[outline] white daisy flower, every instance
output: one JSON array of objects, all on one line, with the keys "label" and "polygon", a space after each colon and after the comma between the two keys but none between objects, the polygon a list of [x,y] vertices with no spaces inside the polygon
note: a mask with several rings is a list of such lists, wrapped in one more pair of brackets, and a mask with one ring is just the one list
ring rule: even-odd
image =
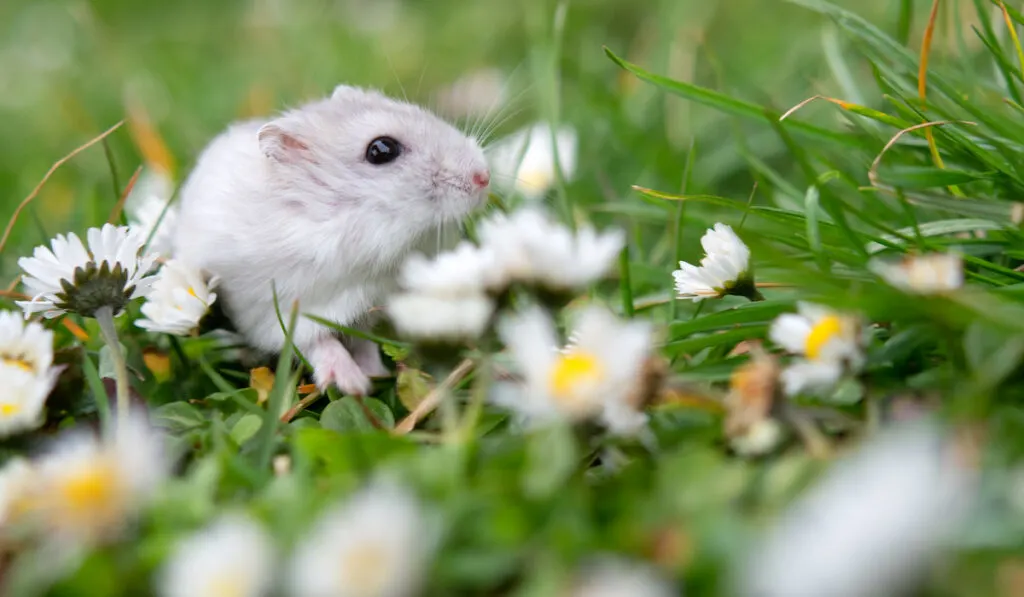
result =
[{"label": "white daisy flower", "polygon": [[436,296],[431,294],[403,293],[389,297],[386,306],[387,312],[399,334],[405,337],[426,340],[434,340],[442,342],[471,340],[480,337],[486,329],[495,308],[493,300],[484,294],[472,294],[458,297]]},{"label": "white daisy flower", "polygon": [[151,289],[141,310],[145,318],[135,322],[138,327],[152,331],[181,336],[187,336],[195,330],[218,296],[211,291],[216,287],[218,280],[214,278],[207,281],[203,273],[178,260],[172,260],[166,262],[154,277]]},{"label": "white daisy flower", "polygon": [[35,478],[35,469],[29,461],[20,457],[13,457],[6,462],[0,472],[0,529],[17,520],[27,507],[26,498]]},{"label": "white daisy flower", "polygon": [[311,534],[297,548],[291,563],[290,594],[296,597],[410,597],[418,593],[436,544],[419,502],[403,488],[388,484],[380,484],[360,491],[345,504],[328,511],[314,527]]},{"label": "white daisy flower", "polygon": [[268,594],[272,585],[275,560],[272,542],[268,534],[258,523],[243,515],[224,515],[209,526],[181,542],[163,568],[159,588],[159,596],[168,597],[262,597]]},{"label": "white daisy flower", "polygon": [[547,420],[558,419],[572,421],[598,419],[613,432],[626,434],[634,432],[645,423],[646,417],[631,402],[633,391],[640,380],[651,346],[651,328],[646,322],[636,321],[622,322],[606,310],[598,307],[589,307],[581,313],[574,333],[575,341],[567,350],[557,350],[559,344],[553,323],[543,310],[536,307],[501,322],[499,332],[524,379],[523,387],[508,391],[499,390],[495,400],[503,406],[517,412],[528,420]]},{"label": "white daisy flower", "polygon": [[57,380],[61,368],[53,366],[53,333],[36,322],[25,322],[23,318],[14,312],[4,311],[0,313],[0,377],[5,387],[0,397],[0,437],[38,427],[42,422],[42,412],[45,401]]},{"label": "white daisy flower", "polygon": [[585,566],[580,574],[580,578],[568,595],[574,597],[674,597],[679,594],[672,585],[659,575],[651,566],[630,562],[616,557],[606,556]]},{"label": "white daisy flower", "polygon": [[613,266],[625,243],[624,233],[616,229],[600,232],[588,226],[583,226],[574,234],[566,227],[552,220],[538,208],[523,208],[510,215],[500,214],[480,223],[478,230],[482,245],[492,252],[495,262],[495,273],[487,278],[492,291],[502,291],[506,285],[516,282],[540,286],[552,291],[563,292],[584,287],[603,277]]},{"label": "white daisy flower", "polygon": [[695,302],[708,298],[718,298],[728,294],[744,296],[753,299],[760,296],[754,284],[753,274],[749,264],[750,250],[727,224],[717,223],[702,236],[701,243],[706,255],[698,266],[685,262],[680,262],[680,269],[672,273],[679,298],[690,299]]},{"label": "white daisy flower", "polygon": [[499,188],[513,188],[527,199],[535,200],[544,196],[556,183],[555,156],[556,149],[565,181],[571,180],[576,170],[577,134],[573,128],[564,125],[554,132],[549,124],[539,123],[522,129],[495,143],[489,150],[490,160],[494,183]]},{"label": "white daisy flower", "polygon": [[847,315],[839,314],[824,307],[800,301],[797,314],[783,314],[774,321],[769,331],[769,336],[772,341],[790,352],[804,357],[783,370],[780,377],[786,394],[794,395],[804,391],[823,391],[834,385],[846,370],[856,370],[863,364],[864,358],[861,346],[861,328],[856,319]]},{"label": "white daisy flower", "polygon": [[30,492],[30,516],[60,544],[80,545],[114,536],[125,527],[152,496],[168,473],[168,464],[164,457],[162,435],[138,413],[131,413],[109,438],[99,439],[90,434],[76,432],[58,441],[51,452],[41,457],[36,464],[36,480]]},{"label": "white daisy flower", "polygon": [[0,438],[39,427],[43,421],[42,413],[44,404],[57,378],[56,372],[40,377],[33,375],[21,368],[7,363],[0,363],[0,379],[4,385],[3,393],[0,397]]},{"label": "white daisy flower", "polygon": [[35,376],[44,377],[52,371],[53,355],[53,333],[38,323],[25,321],[19,314],[11,311],[0,311],[0,363],[17,367]]},{"label": "white daisy flower", "polygon": [[462,241],[451,251],[442,252],[432,259],[418,253],[411,254],[404,264],[399,277],[400,285],[407,290],[439,297],[447,296],[454,297],[483,293],[492,284],[491,279],[499,276],[496,258],[492,250],[487,247],[479,247],[467,241]]},{"label": "white daisy flower", "polygon": [[170,256],[172,252],[174,232],[178,214],[178,210],[175,204],[168,205],[174,191],[174,182],[166,172],[158,168],[146,168],[137,180],[125,202],[125,211],[131,228],[138,231],[144,241],[150,239],[147,250],[164,256]]},{"label": "white daisy flower", "polygon": [[74,233],[56,236],[51,242],[51,247],[40,246],[35,249],[33,256],[20,258],[18,264],[26,272],[23,282],[33,299],[18,302],[27,316],[40,311],[48,319],[72,311],[91,318],[100,308],[109,307],[116,316],[130,300],[145,295],[151,282],[147,275],[156,259],[156,254],[139,254],[145,239],[139,234],[126,228],[107,224],[100,228],[92,228],[87,231],[88,250]]},{"label": "white daisy flower", "polygon": [[890,285],[905,292],[916,294],[938,294],[962,288],[964,281],[964,272],[962,256],[954,253],[933,253],[924,255],[908,256],[897,262],[893,262],[874,259],[869,262],[869,269],[881,277]]},{"label": "white daisy flower", "polygon": [[741,597],[859,597],[904,594],[945,548],[966,519],[978,490],[978,475],[958,457],[957,448],[941,431],[929,423],[919,423],[883,432],[839,464],[798,500],[739,568]]}]

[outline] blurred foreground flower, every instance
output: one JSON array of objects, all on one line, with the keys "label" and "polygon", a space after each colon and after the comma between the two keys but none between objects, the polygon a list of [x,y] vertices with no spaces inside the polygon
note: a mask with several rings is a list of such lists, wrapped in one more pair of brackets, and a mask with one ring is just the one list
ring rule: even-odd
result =
[{"label": "blurred foreground flower", "polygon": [[23,283],[32,296],[31,301],[18,301],[27,317],[32,313],[43,312],[44,317],[52,318],[71,311],[87,317],[95,317],[98,311],[105,308],[110,310],[114,316],[120,314],[131,299],[143,296],[148,292],[152,279],[146,276],[156,259],[156,254],[139,255],[145,239],[140,234],[127,228],[107,224],[100,228],[92,228],[87,231],[88,250],[74,233],[56,236],[51,242],[51,248],[43,246],[36,247],[33,256],[20,258],[18,264],[25,272]]},{"label": "blurred foreground flower", "polygon": [[443,297],[427,294],[405,293],[391,296],[387,303],[387,311],[395,327],[402,336],[435,343],[457,343],[478,338],[486,329],[494,309],[494,302],[486,295],[468,295],[464,297]]},{"label": "blurred foreground flower", "polygon": [[494,256],[494,271],[484,281],[492,292],[500,294],[508,285],[517,283],[538,287],[543,291],[558,294],[564,294],[584,287],[603,277],[612,267],[625,243],[624,233],[616,229],[600,232],[589,226],[582,226],[574,233],[537,208],[523,208],[510,215],[500,214],[480,223],[478,230],[482,246]]},{"label": "blurred foreground flower", "polygon": [[0,471],[0,530],[18,521],[28,506],[27,498],[35,478],[33,465],[27,460],[21,457],[14,457],[7,460]]},{"label": "blurred foreground flower", "polygon": [[609,556],[593,562],[583,567],[578,581],[569,596],[576,597],[675,597],[680,594],[650,566],[631,562]]},{"label": "blurred foreground flower", "polygon": [[142,236],[144,242],[149,239],[147,250],[168,257],[172,254],[173,235],[178,213],[174,205],[168,205],[174,192],[174,183],[168,174],[160,168],[147,167],[139,177],[125,201],[125,210],[130,226]]},{"label": "blurred foreground flower", "polygon": [[363,490],[350,499],[348,503],[334,508],[321,518],[305,541],[297,549],[291,562],[290,593],[296,597],[410,597],[418,593],[436,542],[428,529],[421,506],[414,497],[398,486],[381,484]]},{"label": "blurred foreground flower", "polygon": [[755,285],[753,273],[749,263],[750,250],[727,224],[717,223],[700,240],[706,255],[698,266],[685,262],[679,262],[680,269],[673,273],[676,288],[679,298],[690,299],[697,302],[707,298],[719,298],[726,295],[743,296],[751,300],[761,300],[761,296]]},{"label": "blurred foreground flower", "polygon": [[783,439],[784,430],[780,422],[772,414],[780,369],[775,358],[759,349],[753,352],[753,359],[735,368],[730,378],[730,389],[725,399],[726,415],[724,422],[724,431],[734,452],[743,456],[760,456],[773,450]]},{"label": "blurred foreground flower", "polygon": [[57,442],[52,451],[39,458],[33,465],[33,481],[26,497],[28,521],[43,530],[63,547],[75,547],[114,537],[131,522],[154,493],[168,473],[168,464],[164,457],[162,435],[148,424],[141,413],[131,413],[109,438],[99,439],[90,434],[75,432]]},{"label": "blurred foreground flower", "polygon": [[955,290],[963,286],[964,278],[963,261],[960,255],[953,253],[933,253],[924,255],[908,256],[897,262],[884,261],[880,259],[873,259],[869,264],[870,269],[885,280],[888,284],[902,291],[914,294],[938,294]]},{"label": "blurred foreground flower", "polygon": [[941,552],[968,514],[977,488],[977,476],[956,454],[956,445],[931,423],[919,423],[892,429],[871,440],[848,459],[840,463],[788,511],[739,571],[741,579],[741,597],[882,597],[904,594]]},{"label": "blurred foreground flower", "polygon": [[522,129],[495,143],[488,151],[493,175],[492,180],[499,189],[513,188],[528,199],[535,200],[544,196],[557,181],[555,151],[565,180],[571,180],[576,170],[577,136],[574,128],[563,126],[554,131],[549,124],[539,123]]},{"label": "blurred foreground flower", "polygon": [[647,419],[636,402],[635,388],[642,383],[645,363],[651,351],[651,329],[648,323],[640,320],[622,322],[604,308],[590,307],[582,313],[573,333],[574,343],[562,350],[557,349],[559,344],[553,322],[540,308],[533,308],[500,323],[499,332],[524,378],[523,387],[499,386],[496,398],[497,403],[518,413],[528,420],[547,420],[558,419],[576,422],[591,419],[599,419],[612,433],[631,434],[644,425]]},{"label": "blurred foreground flower", "polygon": [[146,317],[135,322],[138,327],[155,332],[161,332],[181,336],[187,336],[197,329],[201,321],[218,296],[211,291],[216,287],[218,281],[215,277],[207,282],[203,274],[180,261],[172,259],[166,262],[155,275],[151,290],[140,311]]},{"label": "blurred foreground flower", "polygon": [[833,386],[847,370],[856,370],[863,364],[864,358],[861,346],[861,329],[857,320],[851,316],[834,312],[821,306],[801,301],[798,305],[798,314],[782,314],[774,321],[769,331],[771,340],[788,351],[805,357],[788,366],[780,375],[786,394],[794,395],[804,391],[822,391]]},{"label": "blurred foreground flower", "polygon": [[42,423],[42,412],[44,404],[58,377],[61,368],[53,367],[53,333],[36,322],[27,322],[17,313],[3,310],[0,314],[0,387],[4,387],[0,395],[0,437],[37,427]]},{"label": "blurred foreground flower", "polygon": [[274,564],[274,549],[268,533],[256,522],[240,515],[225,515],[208,527],[191,536],[178,545],[162,571],[159,594],[163,597],[260,597],[268,594],[272,585]]}]

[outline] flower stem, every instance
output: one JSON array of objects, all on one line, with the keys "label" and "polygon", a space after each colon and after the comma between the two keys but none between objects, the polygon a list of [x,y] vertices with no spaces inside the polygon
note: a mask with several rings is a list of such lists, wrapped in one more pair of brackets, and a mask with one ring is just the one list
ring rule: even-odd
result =
[{"label": "flower stem", "polygon": [[111,307],[105,306],[98,309],[95,313],[95,317],[99,326],[105,342],[109,348],[115,371],[117,412],[116,416],[118,429],[127,421],[129,405],[129,383],[126,362],[118,339],[113,317],[113,311]]}]

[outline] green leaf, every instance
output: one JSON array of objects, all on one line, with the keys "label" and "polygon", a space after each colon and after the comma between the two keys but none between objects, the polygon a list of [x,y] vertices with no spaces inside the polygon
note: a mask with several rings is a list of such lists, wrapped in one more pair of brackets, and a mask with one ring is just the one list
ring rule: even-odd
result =
[{"label": "green leaf", "polygon": [[943,169],[927,166],[883,166],[878,169],[878,176],[881,182],[894,187],[916,189],[944,187],[972,182],[990,177],[992,173],[980,173],[951,169]]},{"label": "green leaf", "polygon": [[528,437],[527,450],[527,466],[523,480],[525,494],[535,497],[548,497],[562,488],[575,469],[579,457],[572,428],[569,424],[555,423],[536,430]]},{"label": "green leaf", "polygon": [[230,436],[237,444],[241,446],[254,437],[259,430],[263,423],[263,417],[252,413],[248,413],[241,417],[232,428],[230,432]]},{"label": "green leaf", "polygon": [[306,318],[321,324],[333,330],[346,335],[371,341],[379,345],[389,345],[402,348],[409,348],[410,344],[403,342],[386,338],[361,330],[342,325],[324,318],[310,314],[303,314]]},{"label": "green leaf", "polygon": [[[323,428],[338,432],[355,431],[371,431],[375,429],[373,425],[368,419],[354,397],[347,396],[329,404],[322,412],[320,421]],[[382,401],[372,398],[363,398],[364,403],[382,424],[389,428],[394,427],[394,418],[390,409]]]},{"label": "green leaf", "polygon": [[[782,114],[746,101],[736,99],[719,92],[651,73],[636,65],[625,61],[605,46],[604,51],[610,59],[624,69],[632,73],[641,79],[677,95],[717,109],[726,113],[761,121],[767,124],[774,124]],[[861,141],[854,137],[837,133],[792,119],[787,119],[780,124],[785,128],[802,135],[851,147],[862,147]]]},{"label": "green leaf", "polygon": [[734,345],[744,340],[764,337],[769,326],[762,324],[748,326],[738,329],[668,343],[665,347],[666,354],[673,357],[684,354],[693,354],[706,348],[725,345]]},{"label": "green leaf", "polygon": [[794,310],[794,300],[772,299],[763,301],[746,303],[739,306],[726,309],[697,318],[690,321],[672,323],[670,327],[670,338],[678,340],[699,332],[704,332],[744,325],[756,324],[768,322],[783,313]]},{"label": "green leaf", "polygon": [[[1000,230],[1006,227],[990,220],[976,219],[950,219],[923,223],[918,225],[916,232],[914,227],[899,228],[896,232],[903,237],[913,237],[917,231],[923,237],[929,237],[981,230]],[[883,244],[876,242],[866,244],[866,248],[869,253],[877,253],[887,248]],[[903,243],[903,239],[894,235],[884,234],[879,237],[890,243],[898,245]]]},{"label": "green leaf", "polygon": [[162,405],[154,409],[152,415],[155,423],[173,433],[181,433],[206,424],[207,419],[199,409],[185,401],[178,401]]}]

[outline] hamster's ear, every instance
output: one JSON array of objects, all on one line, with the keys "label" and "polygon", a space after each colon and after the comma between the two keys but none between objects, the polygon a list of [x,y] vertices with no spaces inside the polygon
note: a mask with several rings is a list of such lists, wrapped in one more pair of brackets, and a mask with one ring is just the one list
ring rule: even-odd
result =
[{"label": "hamster's ear", "polygon": [[293,133],[284,129],[278,122],[271,122],[262,126],[258,132],[258,138],[261,151],[269,158],[276,161],[286,163],[295,163],[308,160],[310,156],[309,146],[300,138]]}]

